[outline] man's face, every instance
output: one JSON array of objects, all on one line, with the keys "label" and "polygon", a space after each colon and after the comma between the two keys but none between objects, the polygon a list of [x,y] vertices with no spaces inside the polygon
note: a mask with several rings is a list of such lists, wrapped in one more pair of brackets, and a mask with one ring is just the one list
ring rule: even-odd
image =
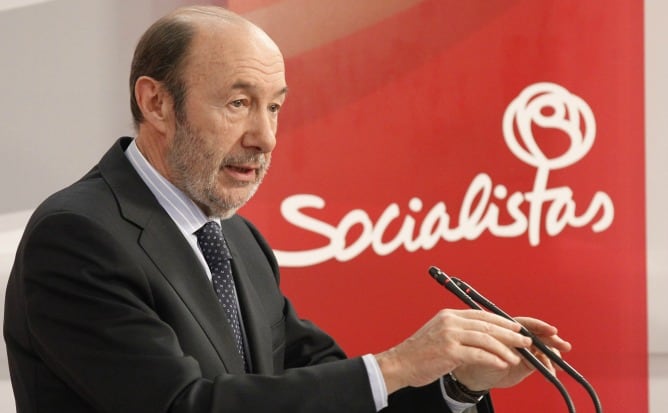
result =
[{"label": "man's face", "polygon": [[191,197],[210,216],[229,217],[254,194],[268,169],[275,140],[279,110],[285,99],[286,89],[283,59],[278,49],[263,33],[242,26],[237,31],[204,28],[195,36],[184,72],[184,79],[187,91],[183,113],[177,113],[172,141],[166,160],[173,183]]}]

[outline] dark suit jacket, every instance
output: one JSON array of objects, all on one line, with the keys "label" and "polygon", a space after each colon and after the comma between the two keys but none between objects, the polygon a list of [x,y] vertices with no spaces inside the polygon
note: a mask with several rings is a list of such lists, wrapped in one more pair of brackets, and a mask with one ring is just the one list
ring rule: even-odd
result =
[{"label": "dark suit jacket", "polygon": [[[82,180],[48,198],[35,212],[20,244],[6,293],[4,332],[18,412],[261,412],[374,412],[373,402],[365,368],[360,358],[348,359],[332,339],[310,322],[300,320],[279,288],[278,266],[268,244],[251,224],[239,216],[223,221],[223,230],[233,255],[234,273],[253,366],[252,374],[245,374],[234,348],[231,332],[206,275],[188,243],[129,164],[123,153],[131,139],[120,139]],[[437,384],[418,389],[407,389],[392,396],[388,411],[425,412],[448,412]]]}]

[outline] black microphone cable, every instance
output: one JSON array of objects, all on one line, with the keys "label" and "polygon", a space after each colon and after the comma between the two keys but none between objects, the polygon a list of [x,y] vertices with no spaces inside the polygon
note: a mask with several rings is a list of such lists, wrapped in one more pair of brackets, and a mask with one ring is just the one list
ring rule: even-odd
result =
[{"label": "black microphone cable", "polygon": [[[520,333],[531,338],[534,345],[545,354],[548,358],[554,362],[578,383],[583,386],[591,398],[597,413],[602,413],[602,406],[599,398],[592,385],[573,367],[536,337],[536,336],[523,326],[522,327]],[[472,299],[492,312],[509,320],[516,321],[510,316],[488,299],[478,292],[472,287],[463,281],[455,277],[451,277],[452,281]]]},{"label": "black microphone cable", "polygon": [[[545,377],[549,381],[558,389],[568,407],[569,413],[576,413],[574,404],[566,389],[556,376],[551,373],[531,352],[524,348],[516,348],[517,351]],[[452,278],[435,266],[429,267],[429,274],[440,284],[470,307],[474,309],[484,311],[484,309],[474,301],[472,297],[459,287]],[[510,318],[510,320],[515,321],[514,319]]]}]

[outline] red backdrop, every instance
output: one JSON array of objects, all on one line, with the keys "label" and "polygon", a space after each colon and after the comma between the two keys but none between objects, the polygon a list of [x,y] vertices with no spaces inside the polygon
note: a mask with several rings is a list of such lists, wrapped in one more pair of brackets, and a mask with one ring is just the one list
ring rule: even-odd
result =
[{"label": "red backdrop", "polygon": [[[606,1],[370,0],[366,1],[230,0],[226,5],[256,21],[272,35],[286,54],[289,97],[281,116],[278,143],[271,172],[253,201],[241,212],[256,223],[274,247],[282,265],[282,285],[302,315],[327,329],[351,355],[383,350],[405,338],[441,308],[464,306],[431,280],[426,271],[431,264],[466,280],[513,315],[534,315],[555,324],[575,348],[566,357],[597,389],[606,412],[647,411],[647,366],[644,213],[642,2],[623,0]],[[559,393],[537,374],[515,388],[495,391],[495,403],[500,412],[567,411]],[[586,394],[576,383],[562,375],[580,411],[594,411]]]}]

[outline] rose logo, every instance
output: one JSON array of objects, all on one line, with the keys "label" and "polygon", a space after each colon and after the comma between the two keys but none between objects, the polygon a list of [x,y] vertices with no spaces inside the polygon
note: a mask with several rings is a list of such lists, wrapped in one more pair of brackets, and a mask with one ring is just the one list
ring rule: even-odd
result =
[{"label": "rose logo", "polygon": [[[528,86],[511,102],[504,113],[503,122],[503,133],[505,141],[511,151],[522,161],[539,169],[545,169],[552,170],[562,168],[573,164],[585,156],[592,146],[596,135],[596,122],[592,111],[588,104],[582,99],[561,86],[553,83],[543,82]],[[570,138],[570,146],[566,152],[555,158],[548,158],[539,147],[531,129],[533,124],[543,128],[553,128],[565,133]],[[515,135],[517,130],[519,138]]]}]

